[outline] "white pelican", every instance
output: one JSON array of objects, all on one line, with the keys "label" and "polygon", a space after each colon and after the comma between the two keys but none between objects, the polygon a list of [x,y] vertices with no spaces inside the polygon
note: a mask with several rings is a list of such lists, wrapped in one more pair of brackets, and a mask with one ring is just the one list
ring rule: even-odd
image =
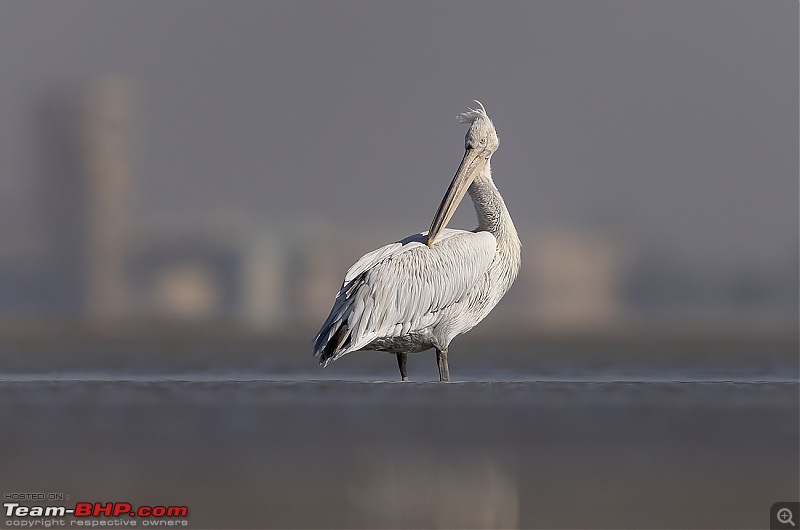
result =
[{"label": "white pelican", "polygon": [[[352,351],[371,350],[395,353],[403,382],[407,380],[407,354],[435,348],[440,381],[449,381],[448,348],[453,338],[468,331],[485,318],[512,285],[520,266],[520,241],[505,204],[492,179],[489,160],[500,144],[495,128],[481,103],[476,100],[481,109],[471,109],[458,116],[461,122],[470,124],[465,140],[465,154],[427,232],[415,234],[366,254],[348,270],[330,313],[314,340],[314,356],[320,355],[320,364],[325,365]],[[472,231],[444,229],[468,189],[475,207],[479,227]]]}]

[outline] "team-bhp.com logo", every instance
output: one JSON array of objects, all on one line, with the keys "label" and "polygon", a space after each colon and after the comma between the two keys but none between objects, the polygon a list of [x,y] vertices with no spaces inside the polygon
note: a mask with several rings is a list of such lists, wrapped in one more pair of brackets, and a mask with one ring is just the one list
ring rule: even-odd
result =
[{"label": "team-bhp.com logo", "polygon": [[[173,518],[186,518],[188,514],[188,506],[142,506],[134,507],[130,502],[108,502],[104,503],[78,502],[73,507],[59,506],[26,506],[16,502],[7,502],[3,504],[6,518],[56,518],[70,516],[79,519],[70,522],[79,526],[96,526],[82,523],[89,523],[89,521],[82,521],[83,518],[121,518],[126,517],[148,519],[140,521],[143,526],[161,526],[164,522]],[[7,520],[6,524],[16,525],[12,522]],[[183,520],[181,524],[186,526],[187,522]]]}]

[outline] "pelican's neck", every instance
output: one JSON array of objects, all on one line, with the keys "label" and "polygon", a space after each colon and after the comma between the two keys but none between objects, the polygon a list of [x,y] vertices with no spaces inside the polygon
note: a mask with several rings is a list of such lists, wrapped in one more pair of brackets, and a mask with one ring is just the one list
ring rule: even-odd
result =
[{"label": "pelican's neck", "polygon": [[498,247],[507,246],[510,250],[515,247],[518,256],[520,244],[515,227],[503,199],[493,181],[491,175],[490,162],[487,162],[483,170],[475,179],[468,190],[476,211],[479,231],[487,231],[493,234],[498,242]]}]

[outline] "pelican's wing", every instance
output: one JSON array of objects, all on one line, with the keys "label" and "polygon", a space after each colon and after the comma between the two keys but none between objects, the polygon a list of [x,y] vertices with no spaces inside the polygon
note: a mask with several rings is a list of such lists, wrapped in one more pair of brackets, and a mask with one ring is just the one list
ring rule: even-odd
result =
[{"label": "pelican's wing", "polygon": [[321,355],[320,363],[326,364],[349,352],[363,348],[375,339],[402,336],[413,330],[421,330],[435,323],[438,312],[461,300],[489,269],[496,252],[495,236],[487,232],[467,232],[459,230],[444,230],[431,248],[424,243],[427,233],[421,233],[378,249],[362,257],[348,270],[331,312],[315,339],[314,355]]}]

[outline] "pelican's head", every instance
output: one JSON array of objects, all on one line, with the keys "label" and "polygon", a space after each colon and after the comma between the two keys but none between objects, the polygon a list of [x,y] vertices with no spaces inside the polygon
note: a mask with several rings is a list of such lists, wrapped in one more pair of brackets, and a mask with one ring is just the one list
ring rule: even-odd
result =
[{"label": "pelican's head", "polygon": [[488,159],[497,149],[499,145],[499,140],[494,126],[487,114],[484,107],[478,100],[474,101],[481,107],[478,109],[471,109],[457,116],[461,123],[469,123],[470,127],[467,132],[465,138],[465,149],[468,151],[472,150],[480,152]]},{"label": "pelican's head", "polygon": [[483,105],[476,99],[479,109],[471,109],[457,116],[462,123],[469,123],[470,127],[465,136],[465,153],[460,165],[435,215],[430,227],[427,238],[427,246],[431,246],[441,231],[448,223],[469,187],[477,176],[481,174],[499,145],[499,139],[493,124],[489,118]]}]

